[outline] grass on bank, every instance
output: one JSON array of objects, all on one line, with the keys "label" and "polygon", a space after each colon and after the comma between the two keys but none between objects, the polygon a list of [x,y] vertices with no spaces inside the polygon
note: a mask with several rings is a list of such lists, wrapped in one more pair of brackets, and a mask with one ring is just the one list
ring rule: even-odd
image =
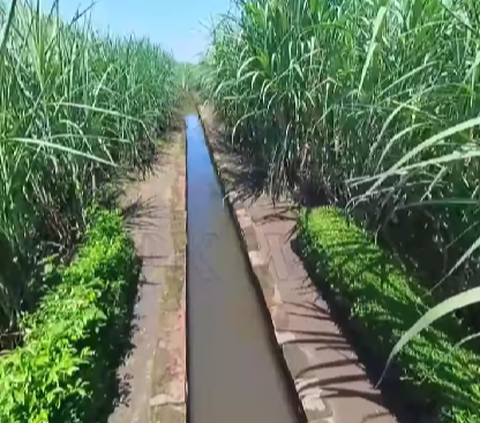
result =
[{"label": "grass on bank", "polygon": [[[477,221],[480,208],[480,187],[478,181],[480,149],[480,30],[480,2],[476,0],[238,0],[236,13],[228,15],[212,29],[212,46],[203,64],[207,71],[202,86],[233,135],[231,140],[269,173],[269,190],[274,196],[285,190],[299,191],[320,204],[354,207],[356,216],[407,263],[439,300],[450,298],[463,325],[480,332],[478,304],[460,309],[474,300],[480,304],[480,226]],[[445,303],[426,317],[453,311]]]},{"label": "grass on bank", "polygon": [[140,262],[135,252],[132,240],[125,233],[121,216],[118,212],[97,210],[89,215],[89,223],[84,240],[73,263],[68,266],[53,266],[48,273],[48,278],[54,287],[47,293],[36,311],[25,316],[21,323],[25,336],[22,345],[0,358],[0,421],[7,423],[27,422],[31,423],[98,422],[107,417],[111,401],[109,395],[114,387],[116,371],[130,327],[130,312],[135,296],[135,290],[140,271]]},{"label": "grass on bank", "polygon": [[[127,170],[142,174],[149,171],[156,150],[155,139],[169,124],[177,98],[178,79],[172,57],[146,39],[120,38],[101,35],[94,31],[85,16],[77,15],[69,22],[60,20],[58,0],[54,2],[49,14],[41,14],[40,1],[19,0],[15,2],[0,2],[0,24],[5,31],[0,56],[0,243],[0,332],[14,328],[19,312],[32,308],[43,289],[42,274],[44,257],[55,256],[60,261],[68,261],[86,225],[85,209],[95,200],[100,200],[106,183],[117,181]],[[0,349],[12,346],[5,335],[0,340]]]},{"label": "grass on bank", "polygon": [[427,274],[432,286],[446,275],[471,246],[475,246],[450,279],[437,290],[441,298],[477,285],[480,227],[477,223],[479,207],[478,163],[479,151],[480,74],[479,31],[480,2],[473,0],[428,0],[374,1],[352,0],[333,1],[317,0],[246,0],[237,2],[237,13],[224,18],[212,31],[212,46],[204,62],[207,71],[203,86],[227,125],[234,132],[233,141],[247,152],[269,172],[271,193],[306,186],[322,200],[339,205],[358,204],[363,219],[388,240],[393,247],[405,254],[415,270]]},{"label": "grass on bank", "polygon": [[[367,233],[347,220],[343,213],[333,208],[320,208],[304,212],[300,219],[300,236],[302,254],[306,260],[317,282],[325,281],[338,299],[348,308],[351,317],[360,327],[357,334],[362,348],[380,360],[380,367],[400,337],[433,303],[419,283],[406,275],[390,256],[378,247]],[[465,332],[456,319],[446,318],[413,339],[401,350],[397,359],[399,378],[410,398],[421,404],[427,409],[433,409],[433,417],[438,417],[442,422],[469,423],[478,422],[480,417],[480,383],[479,379],[480,361],[479,357],[466,348],[455,346],[455,339],[460,341]]]}]

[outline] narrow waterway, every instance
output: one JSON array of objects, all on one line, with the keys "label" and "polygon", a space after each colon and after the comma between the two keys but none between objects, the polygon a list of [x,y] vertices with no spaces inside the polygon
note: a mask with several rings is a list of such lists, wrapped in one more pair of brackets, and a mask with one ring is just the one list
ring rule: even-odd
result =
[{"label": "narrow waterway", "polygon": [[187,268],[188,394],[188,418],[191,423],[298,423],[298,418],[294,401],[290,394],[269,334],[269,327],[266,322],[254,287],[251,282],[236,230],[228,209],[223,203],[222,193],[205,142],[203,130],[197,116],[191,115],[186,117],[187,131],[187,222],[188,244]]}]

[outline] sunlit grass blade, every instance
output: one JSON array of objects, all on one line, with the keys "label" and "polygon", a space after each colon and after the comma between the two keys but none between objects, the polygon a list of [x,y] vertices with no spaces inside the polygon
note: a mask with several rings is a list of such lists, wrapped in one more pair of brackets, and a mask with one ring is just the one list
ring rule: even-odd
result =
[{"label": "sunlit grass blade", "polygon": [[475,303],[480,302],[480,287],[478,288],[474,288],[456,295],[448,299],[432,308],[426,313],[407,331],[402,336],[391,351],[382,374],[377,384],[377,388],[382,381],[392,362],[396,356],[409,341],[418,334],[427,328],[437,320],[459,309]]}]

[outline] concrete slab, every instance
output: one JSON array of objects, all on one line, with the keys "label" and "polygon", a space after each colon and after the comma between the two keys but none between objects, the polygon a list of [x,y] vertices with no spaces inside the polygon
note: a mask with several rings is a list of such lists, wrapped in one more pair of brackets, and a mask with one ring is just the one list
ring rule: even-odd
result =
[{"label": "concrete slab", "polygon": [[139,212],[129,220],[129,228],[137,250],[143,261],[142,275],[144,280],[139,289],[139,298],[135,306],[135,331],[132,341],[134,347],[126,363],[119,369],[118,374],[124,388],[118,404],[109,419],[109,423],[182,423],[186,420],[185,313],[185,248],[186,238],[184,134],[175,133],[171,135],[172,143],[164,153],[153,174],[144,181],[139,181],[128,187],[124,204],[129,205],[137,201]]},{"label": "concrete slab", "polygon": [[[393,423],[397,420],[386,408],[379,392],[372,387],[354,352],[336,325],[327,306],[310,280],[300,260],[294,252],[295,227],[296,219],[293,206],[287,202],[273,204],[265,195],[249,196],[244,193],[242,198],[236,197],[232,200],[238,223],[244,226],[251,223],[258,245],[255,249],[249,248],[249,243],[244,241],[253,268],[260,282],[276,333],[277,342],[281,345],[285,361],[295,383],[295,387],[304,409],[308,422],[363,423],[373,420],[377,423]],[[241,161],[231,153],[222,148],[216,125],[208,109],[202,108],[201,112],[206,134],[216,161],[220,168],[220,179],[223,171],[229,175],[229,184],[240,187],[242,180],[231,180]]]}]

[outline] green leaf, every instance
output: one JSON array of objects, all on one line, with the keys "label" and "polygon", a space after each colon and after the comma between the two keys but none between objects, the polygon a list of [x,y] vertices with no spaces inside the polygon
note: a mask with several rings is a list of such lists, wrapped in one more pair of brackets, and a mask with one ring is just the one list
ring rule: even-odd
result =
[{"label": "green leaf", "polygon": [[376,18],[374,22],[374,26],[372,36],[371,38],[367,55],[362,71],[360,81],[358,88],[358,93],[360,94],[363,87],[364,82],[367,72],[372,60],[375,49],[377,45],[376,39],[379,32],[385,15],[387,10],[385,6],[379,8]]},{"label": "green leaf", "polygon": [[462,293],[456,295],[446,300],[432,308],[426,313],[405,333],[401,337],[392,350],[388,358],[384,369],[379,381],[377,383],[377,388],[383,379],[392,361],[407,343],[437,320],[454,311],[472,304],[480,302],[480,287],[470,289]]}]

